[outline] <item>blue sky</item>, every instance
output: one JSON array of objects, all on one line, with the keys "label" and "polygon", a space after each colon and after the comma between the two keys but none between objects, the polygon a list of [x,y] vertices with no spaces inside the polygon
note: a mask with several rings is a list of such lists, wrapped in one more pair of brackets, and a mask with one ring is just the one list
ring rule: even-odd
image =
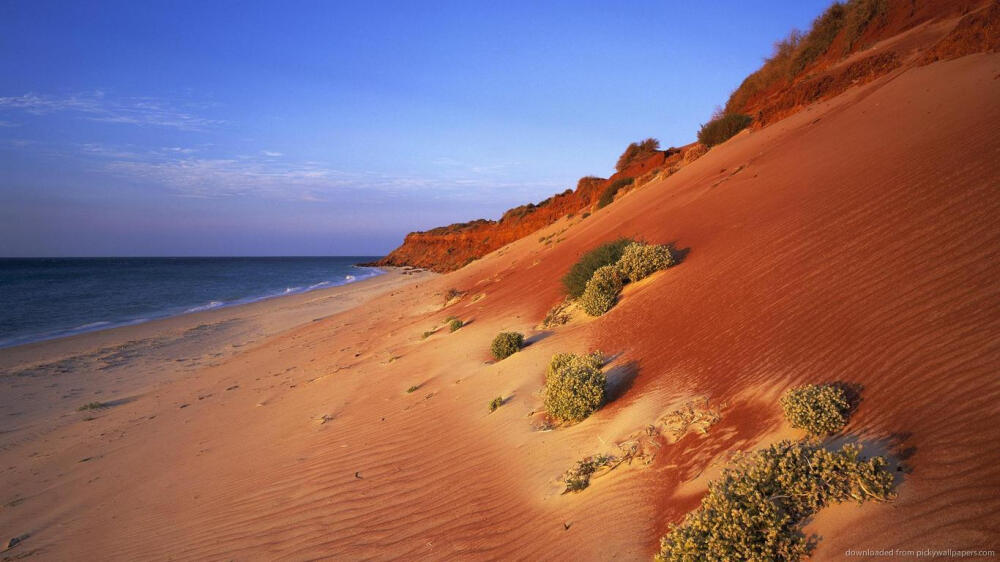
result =
[{"label": "blue sky", "polygon": [[583,175],[607,176],[628,142],[655,135],[665,147],[692,142],[698,127],[791,28],[805,28],[829,1],[717,2],[133,2],[36,2],[0,2],[0,256],[197,255],[382,255],[400,243],[407,232],[475,218],[497,218],[505,209],[573,187]]}]

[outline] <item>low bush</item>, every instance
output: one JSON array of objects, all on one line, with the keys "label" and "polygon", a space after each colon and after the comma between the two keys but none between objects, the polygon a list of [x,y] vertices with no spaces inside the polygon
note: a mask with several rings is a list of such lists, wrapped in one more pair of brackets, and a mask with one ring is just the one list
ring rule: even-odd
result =
[{"label": "low bush", "polygon": [[702,126],[697,135],[698,141],[710,147],[717,145],[727,140],[748,126],[752,122],[752,118],[747,115],[735,113],[728,113],[715,116],[707,123]]},{"label": "low bush", "polygon": [[634,241],[626,237],[600,245],[584,254],[570,269],[562,279],[563,284],[568,295],[572,298],[579,298],[583,293],[594,272],[601,267],[615,264],[620,259],[625,247]]},{"label": "low bush", "polygon": [[107,407],[107,405],[101,402],[91,402],[79,407],[77,411],[96,410],[103,409]]},{"label": "low bush", "polygon": [[793,427],[805,430],[810,436],[821,437],[838,432],[846,426],[850,405],[847,395],[842,388],[832,385],[807,385],[800,387],[794,388],[785,393],[780,400],[781,405],[785,415]]},{"label": "low bush", "polygon": [[604,207],[613,202],[615,197],[619,190],[626,186],[630,185],[634,182],[634,178],[625,177],[627,178],[619,178],[607,186],[601,194],[597,202],[597,208],[599,209]]},{"label": "low bush", "polygon": [[570,320],[569,308],[572,302],[567,299],[565,299],[553,306],[547,313],[541,324],[542,328],[550,328],[568,323]]},{"label": "low bush", "polygon": [[630,282],[638,281],[647,277],[656,271],[670,267],[675,264],[675,259],[667,245],[653,245],[636,242],[626,246],[616,266],[621,274]]},{"label": "low bush", "polygon": [[599,351],[588,355],[560,354],[554,355],[547,370],[544,403],[547,413],[554,419],[566,421],[579,421],[585,419],[600,407],[605,397],[606,376],[601,370],[605,359]]},{"label": "low bush", "polygon": [[500,332],[494,339],[491,345],[491,353],[496,360],[502,360],[517,352],[523,346],[524,338],[523,334],[515,332]]},{"label": "low bush", "polygon": [[630,143],[619,159],[616,164],[616,171],[621,172],[631,164],[648,156],[659,150],[660,146],[659,141],[654,138],[648,138],[642,141]]},{"label": "low bush", "polygon": [[495,397],[489,404],[489,410],[491,413],[495,411],[504,404],[504,399],[501,397]]},{"label": "low bush", "polygon": [[418,390],[419,388],[419,386],[417,385],[413,385],[406,390],[407,393],[412,393]]},{"label": "low bush", "polygon": [[655,559],[659,561],[725,560],[763,561],[800,559],[808,556],[816,542],[815,537],[807,538],[802,532],[803,523],[825,506],[850,500],[861,503],[867,500],[885,501],[894,498],[892,474],[886,470],[887,462],[883,457],[861,458],[859,445],[846,445],[834,453],[819,447],[784,441],[758,451],[737,456],[732,467],[725,469],[719,479],[711,482],[699,508],[686,516],[680,524],[671,525],[669,532],[661,540],[661,549]]},{"label": "low bush", "polygon": [[463,327],[465,323],[460,319],[455,318],[450,320],[448,324],[450,332],[454,332]]},{"label": "low bush", "polygon": [[610,265],[602,267],[595,271],[580,298],[580,305],[587,314],[593,316],[600,316],[613,308],[623,287],[623,282],[621,274],[615,266]]}]

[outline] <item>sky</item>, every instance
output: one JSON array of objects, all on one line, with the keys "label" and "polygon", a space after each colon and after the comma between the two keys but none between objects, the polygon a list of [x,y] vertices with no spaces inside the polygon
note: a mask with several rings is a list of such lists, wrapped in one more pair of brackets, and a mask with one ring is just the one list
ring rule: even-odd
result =
[{"label": "sky", "polygon": [[806,29],[829,0],[674,2],[406,1],[162,2],[108,1],[78,2],[0,0],[0,256],[382,255],[399,245],[407,232],[480,218],[497,218],[507,209],[574,187],[580,176],[608,176],[627,143],[653,136],[665,147],[693,142],[697,129],[792,28]]}]

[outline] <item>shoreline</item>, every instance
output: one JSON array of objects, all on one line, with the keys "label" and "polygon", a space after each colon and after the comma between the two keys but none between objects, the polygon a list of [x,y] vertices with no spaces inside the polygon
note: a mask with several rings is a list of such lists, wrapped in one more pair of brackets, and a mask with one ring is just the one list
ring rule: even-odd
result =
[{"label": "shoreline", "polygon": [[205,312],[253,304],[283,297],[287,297],[342,287],[362,282],[386,274],[389,268],[355,264],[358,267],[376,271],[360,277],[332,284],[326,281],[297,290],[254,296],[243,297],[229,302],[213,300],[206,304],[196,305],[192,307],[175,306],[151,313],[145,317],[119,320],[95,320],[73,328],[59,329],[41,333],[21,336],[13,336],[5,340],[0,340],[0,350],[7,350],[21,346],[64,339],[80,335],[128,327]]},{"label": "shoreline", "polygon": [[178,315],[2,348],[0,355],[0,381],[4,389],[0,406],[8,415],[0,446],[6,446],[21,439],[22,430],[47,425],[46,432],[60,425],[59,418],[82,405],[92,402],[132,400],[153,388],[178,380],[271,341],[283,333],[349,310],[391,291],[436,274],[420,270],[386,267],[382,273],[350,283]]}]

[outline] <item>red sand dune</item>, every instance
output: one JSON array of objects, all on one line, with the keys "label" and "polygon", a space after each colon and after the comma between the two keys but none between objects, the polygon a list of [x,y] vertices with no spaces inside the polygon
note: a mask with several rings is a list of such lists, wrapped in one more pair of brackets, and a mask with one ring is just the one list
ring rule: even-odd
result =
[{"label": "red sand dune", "polygon": [[[862,402],[847,429],[873,452],[890,455],[901,467],[898,500],[886,504],[844,505],[822,512],[808,529],[821,536],[816,559],[840,559],[848,548],[997,548],[1000,535],[1000,378],[1000,196],[1000,137],[1000,54],[989,53],[900,68],[760,130],[742,133],[666,178],[639,187],[588,218],[565,218],[449,274],[392,292],[353,310],[311,323],[180,380],[167,382],[90,422],[79,421],[2,452],[4,490],[15,490],[27,499],[0,512],[2,528],[32,533],[20,548],[47,559],[482,559],[649,559],[666,529],[698,504],[705,481],[734,450],[754,448],[788,433],[776,397],[793,383],[836,381],[863,385]],[[559,279],[582,252],[622,234],[691,249],[682,264],[627,289],[609,314],[541,332],[534,327],[562,296]],[[724,404],[722,421],[707,434],[664,445],[650,466],[617,469],[580,494],[562,496],[556,478],[583,456],[604,451],[696,395]],[[581,424],[548,432],[536,431],[544,367],[553,353],[596,349],[616,356],[610,368],[615,399]],[[523,330],[533,344],[498,364],[486,364],[489,342],[499,330]],[[471,322],[458,332],[419,337],[450,314]],[[449,287],[467,291],[463,300],[441,309]],[[486,404],[498,394],[509,401],[490,415]],[[558,243],[544,244],[536,238],[564,230]]]}]

